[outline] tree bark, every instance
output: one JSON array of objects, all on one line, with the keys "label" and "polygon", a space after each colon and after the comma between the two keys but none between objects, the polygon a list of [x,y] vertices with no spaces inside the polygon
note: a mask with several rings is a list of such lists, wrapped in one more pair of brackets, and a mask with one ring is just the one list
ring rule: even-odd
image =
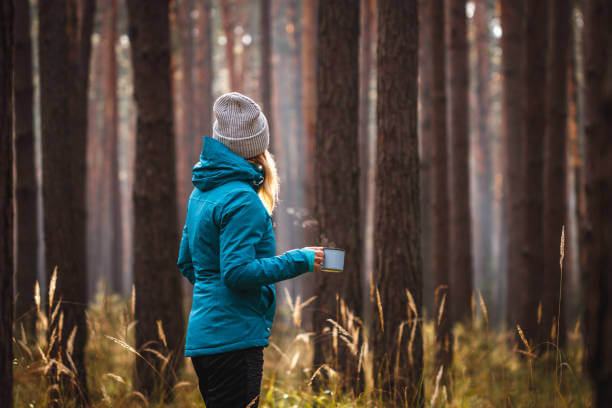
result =
[{"label": "tree bark", "polygon": [[565,296],[559,299],[561,283],[561,293],[563,293],[567,276],[563,277],[560,272],[560,243],[562,226],[566,224],[567,193],[566,182],[567,101],[567,79],[568,57],[567,46],[569,42],[571,0],[556,0],[549,10],[550,32],[547,62],[547,101],[544,154],[543,217],[544,258],[543,273],[543,284],[540,291],[542,299],[542,323],[544,332],[551,335],[550,341],[555,343],[557,335],[562,346],[565,342],[565,313],[560,302]]},{"label": "tree bark", "polygon": [[492,155],[494,136],[490,123],[492,98],[490,85],[491,79],[491,51],[492,47],[489,26],[492,12],[490,2],[486,0],[476,0],[474,18],[476,58],[476,102],[475,113],[476,123],[474,123],[475,142],[472,150],[475,162],[476,182],[476,200],[472,212],[474,216],[473,220],[474,230],[473,234],[474,272],[475,287],[479,287],[482,292],[482,296],[489,302],[489,312],[499,310],[499,301],[496,297],[499,278],[495,277],[493,257],[493,226],[494,222],[493,211],[495,200],[493,192],[494,169]]},{"label": "tree bark", "polygon": [[[198,139],[195,134],[195,120],[200,114],[194,106],[196,95],[194,79],[194,43],[193,32],[194,26],[192,16],[194,8],[194,0],[184,0],[174,2],[176,23],[172,28],[176,33],[179,41],[178,52],[175,51],[174,68],[178,70],[178,75],[174,76],[176,101],[174,105],[175,123],[177,184],[178,204],[178,221],[177,228],[184,224],[188,199],[193,187],[191,180],[191,172],[194,164],[197,160],[202,146],[201,138],[196,145],[194,138]],[[211,105],[206,108],[211,110]]]},{"label": "tree bark", "polygon": [[262,108],[266,113],[270,133],[273,134],[272,129],[273,120],[272,116],[273,112],[272,105],[272,60],[272,49],[270,7],[270,0],[260,0],[260,5],[261,9],[260,13],[261,43],[261,78]]},{"label": "tree bark", "polygon": [[118,5],[117,0],[106,0],[105,8],[102,25],[102,37],[104,42],[103,59],[104,68],[103,85],[104,115],[104,137],[105,151],[108,156],[104,160],[106,169],[104,176],[108,181],[107,200],[109,208],[107,209],[110,221],[106,228],[110,229],[110,258],[108,275],[109,277],[111,290],[116,293],[128,293],[123,287],[122,252],[122,220],[120,208],[121,199],[119,187],[119,173],[118,126],[117,73],[117,61],[115,49],[117,42],[117,17]]},{"label": "tree bark", "polygon": [[539,346],[549,338],[550,331],[547,331],[542,323],[544,300],[541,289],[546,285],[556,285],[558,280],[549,283],[542,274],[544,265],[543,224],[543,180],[544,168],[543,152],[546,123],[546,86],[547,74],[546,65],[548,22],[547,3],[539,1],[526,1],[526,28],[525,35],[529,40],[525,45],[523,63],[524,63],[526,92],[523,118],[524,128],[522,150],[523,160],[521,171],[525,203],[522,214],[522,222],[524,222],[522,251],[523,265],[519,273],[521,284],[519,299],[519,323],[528,341],[532,342],[532,348],[542,350]]},{"label": "tree bark", "polygon": [[193,122],[193,134],[190,145],[192,150],[191,161],[191,167],[198,160],[197,156],[201,150],[203,135],[210,135],[212,131],[212,106],[213,102],[212,89],[213,76],[212,49],[212,40],[211,42],[212,29],[211,10],[212,4],[210,0],[198,0],[195,5],[195,9],[197,14],[194,24],[197,30],[197,35],[194,39],[195,55],[193,70],[193,87],[194,91],[193,98],[194,107]]},{"label": "tree bark", "polygon": [[15,6],[15,61],[14,82],[15,136],[16,196],[17,210],[17,251],[16,280],[17,296],[15,301],[16,315],[17,320],[30,332],[34,330],[35,319],[34,288],[37,279],[38,259],[38,219],[37,208],[38,204],[34,146],[33,86],[32,65],[32,54],[30,30],[30,6],[28,1],[16,1]]},{"label": "tree bark", "polygon": [[473,289],[472,252],[472,230],[471,225],[469,160],[470,150],[468,98],[469,87],[469,70],[465,0],[448,0],[446,5],[447,19],[447,80],[449,93],[448,108],[448,133],[450,160],[450,233],[450,298],[449,309],[451,322],[466,321],[471,320],[471,302]]},{"label": "tree bark", "polygon": [[233,2],[235,0],[221,0],[220,5],[223,30],[226,38],[225,49],[225,59],[226,65],[229,75],[229,83],[230,91],[242,92],[242,87],[239,72],[236,66],[236,60],[234,51],[235,35],[234,37],[235,17],[235,8]]},{"label": "tree bark", "polygon": [[612,338],[612,278],[610,274],[612,270],[612,219],[609,215],[609,210],[612,206],[612,145],[610,141],[612,130],[612,5],[604,0],[588,0],[584,5],[585,94],[586,179],[587,222],[586,241],[586,261],[584,297],[586,303],[585,318],[585,342],[587,350],[587,365],[594,384],[595,401],[594,407],[600,408],[612,406],[612,352],[610,345]]},{"label": "tree bark", "polygon": [[[134,165],[136,130],[136,108],[133,96],[133,75],[131,55],[131,47],[129,42],[120,41],[118,58],[119,66],[119,82],[123,85],[118,88],[120,127],[119,135],[122,151],[120,165],[123,176],[121,181],[122,197],[123,232],[124,240],[123,244],[124,268],[126,272],[125,281],[130,290],[133,286],[133,204],[132,195],[134,180]],[[118,19],[118,30],[120,38],[129,35],[126,0],[119,0]]]},{"label": "tree bark", "polygon": [[361,0],[360,30],[359,83],[359,126],[358,130],[359,138],[359,157],[361,175],[360,180],[360,218],[362,222],[361,230],[363,247],[362,278],[372,270],[371,253],[372,242],[371,235],[366,232],[371,228],[372,220],[367,217],[372,204],[368,197],[372,195],[374,188],[373,171],[370,159],[372,155],[370,147],[370,127],[371,123],[370,116],[370,103],[372,67],[376,62],[373,56],[373,43],[376,39],[375,27],[376,9],[376,0]]},{"label": "tree bark", "polygon": [[564,269],[567,283],[566,290],[566,305],[565,322],[574,322],[581,318],[583,312],[582,291],[582,239],[581,228],[584,224],[584,180],[584,134],[583,119],[584,115],[582,107],[583,103],[583,84],[579,84],[579,78],[583,78],[582,64],[578,64],[582,57],[582,48],[581,29],[574,23],[578,7],[572,2],[570,13],[570,25],[567,74],[567,129],[568,137],[566,149],[568,150],[567,177],[568,181],[567,186],[568,205],[566,234],[567,238],[567,260]]},{"label": "tree bark", "polygon": [[504,190],[506,215],[507,247],[502,250],[507,250],[507,290],[508,294],[506,311],[508,327],[514,330],[519,320],[517,297],[520,292],[521,280],[519,275],[522,265],[521,259],[522,231],[521,211],[523,199],[521,176],[523,135],[522,120],[522,105],[524,98],[524,76],[521,70],[521,63],[524,45],[524,10],[523,3],[512,0],[501,0],[501,21],[503,32],[501,44],[503,54],[501,65],[503,84],[502,115],[502,139],[505,152]]},{"label": "tree bark", "polygon": [[[280,43],[271,50],[273,54],[269,57],[273,65],[270,71],[272,86],[271,103],[270,112],[272,117],[268,117],[268,122],[272,122],[273,131],[270,142],[270,149],[276,160],[280,180],[289,180],[290,168],[297,164],[289,160],[287,144],[291,142],[291,122],[289,110],[291,105],[291,99],[287,92],[283,92],[289,87],[294,85],[290,81],[287,66],[286,61],[291,58],[291,54],[286,45],[287,38],[286,8],[288,3],[283,1],[276,0],[271,2],[271,15],[270,22],[273,35]],[[278,205],[273,216],[277,245],[277,252],[283,252],[295,247],[291,244],[295,238],[293,232],[292,222],[289,212],[292,205],[291,196],[291,187],[282,189]],[[295,285],[294,279],[285,282],[281,282],[278,286],[286,288],[292,292]]]},{"label": "tree bark", "polygon": [[[134,276],[136,292],[135,317],[138,322],[136,329],[136,348],[163,375],[161,379],[142,358],[136,360],[135,387],[146,395],[170,398],[173,385],[177,379],[176,374],[183,360],[183,341],[185,332],[180,275],[176,270],[176,255],[179,241],[177,226],[175,161],[170,78],[169,9],[168,0],[149,1],[145,6],[138,0],[128,0],[129,33],[133,49],[134,85],[135,99],[138,109],[135,168],[135,181],[133,194],[134,210]],[[144,351],[143,347],[152,348],[171,358],[168,366],[162,371],[163,362],[151,352]],[[158,324],[163,325],[165,340],[158,335]],[[154,395],[156,390],[162,395]]]},{"label": "tree bark", "polygon": [[376,258],[375,281],[376,298],[380,294],[382,314],[375,301],[374,306],[376,319],[370,332],[373,337],[375,372],[382,375],[384,393],[397,406],[423,406],[423,357],[421,327],[422,299],[422,279],[420,221],[419,164],[417,130],[418,12],[417,1],[389,0],[379,0],[377,62],[378,97],[377,102],[378,151],[377,155],[375,227],[375,250]]},{"label": "tree bark", "polygon": [[[303,2],[302,19],[301,53],[302,69],[302,114],[304,126],[304,135],[306,140],[305,147],[305,157],[304,162],[305,166],[304,185],[305,206],[311,212],[313,212],[316,201],[314,197],[314,169],[316,160],[314,155],[316,123],[317,95],[316,59],[317,13],[317,8],[318,0],[309,1]],[[308,226],[306,235],[308,235],[308,231],[313,229]]]},{"label": "tree bark", "polygon": [[448,250],[450,242],[449,227],[449,193],[447,159],[447,130],[445,76],[445,45],[444,36],[445,24],[443,0],[432,0],[429,5],[429,19],[432,31],[431,39],[432,67],[432,89],[431,93],[432,103],[432,149],[431,176],[434,184],[431,199],[431,204],[433,216],[432,225],[432,257],[431,266],[433,278],[434,298],[434,306],[433,315],[435,323],[435,373],[443,366],[445,374],[449,370],[452,360],[452,345],[453,341],[449,311],[450,300],[449,291],[449,267]]},{"label": "tree bark", "polygon": [[[299,226],[300,210],[303,204],[300,200],[301,192],[301,175],[303,163],[300,155],[298,129],[299,101],[300,95],[295,84],[300,78],[300,70],[295,69],[299,55],[295,45],[299,40],[296,35],[296,9],[297,5],[295,1],[272,1],[270,24],[274,31],[274,35],[278,40],[275,44],[273,54],[270,58],[274,62],[271,68],[272,82],[272,105],[270,111],[272,118],[268,117],[268,122],[272,121],[273,130],[270,149],[274,155],[278,167],[280,180],[290,180],[281,191],[278,206],[273,216],[277,241],[277,252],[282,252],[303,245],[303,232]],[[303,278],[283,282],[279,285],[283,290],[287,289],[293,297],[297,295],[297,288]]]},{"label": "tree bark", "polygon": [[[306,245],[316,245],[318,240],[318,229],[313,219],[314,210],[316,203],[314,188],[315,177],[314,168],[317,161],[314,156],[315,142],[317,98],[316,63],[317,14],[318,0],[302,1],[302,21],[301,50],[302,111],[304,140],[303,161],[304,165],[303,176],[303,206],[306,210],[302,225],[303,238]],[[302,288],[301,292],[304,300],[316,295],[316,276],[307,273],[301,278]],[[312,313],[309,307],[303,317],[305,321],[304,327],[312,331]]]},{"label": "tree bark", "polygon": [[[333,246],[345,249],[346,253],[345,268],[342,274],[321,273],[317,278],[317,298],[315,302],[314,331],[321,334],[324,328],[330,326],[326,319],[332,318],[356,337],[357,322],[349,317],[344,308],[344,304],[356,317],[362,314],[360,266],[361,241],[359,211],[358,95],[358,79],[359,0],[346,0],[334,2],[320,2],[318,10],[317,101],[315,144],[315,156],[321,165],[315,167],[315,218],[319,224],[319,242],[326,246]],[[323,363],[332,364],[353,384],[345,384],[357,390],[363,385],[359,380],[358,365],[361,338],[354,339],[356,348],[351,351],[344,342],[338,342],[338,353],[334,352],[332,345],[332,332],[337,329],[332,327],[315,345],[314,363],[317,368]]]},{"label": "tree bark", "polygon": [[[302,205],[302,192],[300,186],[303,179],[303,168],[301,160],[303,156],[301,156],[304,146],[303,136],[301,98],[302,91],[301,72],[301,54],[299,47],[301,40],[301,26],[299,18],[300,7],[299,6],[299,0],[289,0],[287,3],[287,16],[288,26],[294,28],[287,30],[289,47],[291,55],[287,64],[285,64],[288,69],[288,75],[290,86],[287,93],[293,102],[290,105],[290,112],[291,122],[288,135],[289,143],[286,143],[288,158],[293,165],[289,167],[289,180],[295,180],[295,183],[286,185],[290,190],[289,202],[292,208],[300,208]],[[302,242],[301,235],[302,231],[294,215],[291,223],[292,227],[291,235],[292,237],[291,246],[294,248],[299,246]]]},{"label": "tree bark", "polygon": [[[60,375],[60,381],[67,394],[72,394],[85,404],[87,394],[84,352],[87,336],[85,313],[87,301],[86,222],[86,167],[87,97],[91,37],[95,7],[95,1],[64,0],[52,2],[45,1],[38,4],[40,30],[39,39],[42,145],[43,159],[43,182],[46,272],[49,279],[57,266],[57,279],[53,306],[49,304],[49,322],[48,337],[58,336],[49,356],[69,366],[67,343],[72,330],[76,329],[71,358],[76,368],[76,382],[71,381],[67,375]],[[53,311],[61,302],[61,312],[53,317]],[[51,400],[56,400],[60,395],[51,390]],[[55,377],[51,371],[49,378],[52,383]]]},{"label": "tree bark", "polygon": [[419,121],[420,163],[421,220],[421,236],[423,260],[423,306],[432,316],[433,304],[433,281],[431,273],[432,253],[432,237],[431,233],[433,216],[433,211],[431,210],[433,181],[431,173],[432,163],[433,132],[432,79],[432,69],[433,65],[432,50],[431,26],[428,0],[419,0],[419,88],[418,92],[419,102]]},{"label": "tree bark", "polygon": [[[359,143],[360,166],[363,171],[364,175],[369,174],[368,168],[369,152],[369,111],[370,77],[372,61],[372,22],[377,9],[374,0],[361,0],[360,9],[361,9],[360,22],[360,53],[359,62],[360,66],[359,79]],[[365,204],[367,186],[368,182],[367,177],[361,177],[360,184],[360,202]],[[365,220],[365,206],[360,207],[360,218]]]},{"label": "tree bark", "polygon": [[14,162],[13,145],[13,75],[15,52],[14,45],[14,16],[13,3],[5,0],[0,7],[0,157],[0,306],[0,405],[6,407],[13,407],[12,389],[13,383],[13,369],[12,332],[14,312],[13,305],[13,254],[14,248],[13,221],[15,213],[13,195],[13,166]]},{"label": "tree bark", "polygon": [[[101,62],[104,40],[93,42],[91,47],[88,97],[87,104],[88,113],[87,134],[87,178],[86,182],[87,220],[87,261],[88,299],[94,299],[101,280],[107,277],[108,265],[110,258],[108,250],[108,241],[104,235],[107,231],[108,221],[105,217],[108,196],[104,165],[104,160],[107,156],[105,150],[103,123],[103,103],[102,90],[104,69],[107,65]],[[99,27],[99,16],[105,9],[104,3],[100,2],[94,21],[94,29]]]}]

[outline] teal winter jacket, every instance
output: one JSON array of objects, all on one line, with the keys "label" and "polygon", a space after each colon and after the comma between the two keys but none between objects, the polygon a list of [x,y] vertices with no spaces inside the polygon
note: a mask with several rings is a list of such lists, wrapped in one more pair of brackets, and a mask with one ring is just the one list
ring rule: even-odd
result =
[{"label": "teal winter jacket", "polygon": [[307,249],[296,249],[275,257],[275,239],[270,216],[256,193],[264,179],[263,171],[233,152],[223,144],[209,137],[204,137],[203,149],[199,161],[194,167],[192,180],[195,187],[190,195],[177,264],[182,274],[194,285],[193,297],[186,338],[185,353],[186,357],[218,353],[258,346],[267,346],[276,307],[275,283],[314,270],[314,251]]}]

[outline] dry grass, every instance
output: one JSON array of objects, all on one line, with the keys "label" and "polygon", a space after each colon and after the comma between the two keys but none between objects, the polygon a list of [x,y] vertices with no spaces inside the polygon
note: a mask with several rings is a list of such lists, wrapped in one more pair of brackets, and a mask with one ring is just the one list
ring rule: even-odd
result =
[{"label": "dry grass", "polygon": [[[524,347],[512,349],[511,344],[512,331],[490,331],[485,301],[477,292],[482,317],[468,327],[459,325],[455,329],[454,366],[437,370],[433,365],[434,321],[426,320],[423,326],[425,361],[424,377],[426,406],[442,407],[591,407],[592,396],[582,370],[583,353],[578,322],[568,337],[567,348],[538,356],[517,326]],[[325,334],[305,331],[302,327],[303,311],[313,300],[293,299],[286,293],[286,307],[279,307],[270,346],[265,351],[265,364],[260,403],[264,407],[370,407],[383,406],[380,393],[374,382],[366,332],[363,324],[339,298],[340,312],[338,321],[329,319]],[[186,362],[185,367],[172,391],[174,398],[171,403],[150,400],[132,387],[132,372],[135,359],[145,357],[134,346],[133,296],[125,299],[101,293],[89,306],[87,313],[88,343],[86,351],[89,395],[93,407],[203,407],[196,385],[197,380],[190,362]],[[74,372],[72,361],[60,362],[50,359],[49,350],[57,335],[46,341],[47,317],[41,312],[39,288],[35,290],[37,321],[37,333],[27,333],[17,321],[14,341],[15,357],[15,407],[44,407],[49,405],[48,398],[49,385],[44,374],[52,367],[71,377]],[[335,369],[334,360],[315,368],[311,365],[314,342],[324,335],[335,336],[336,347],[345,346],[350,350],[350,357],[358,361],[358,371],[366,373],[366,390],[357,397],[342,391],[342,374]],[[420,316],[411,293],[406,292],[408,302],[407,317],[398,336],[398,342],[405,336],[410,336],[407,355],[396,355],[395,364],[411,364],[415,329]],[[62,322],[61,299],[54,299],[54,285],[50,285],[48,298],[53,311],[51,318]],[[158,339],[152,339],[166,345],[166,337],[161,320],[157,323]],[[374,299],[379,309],[380,330],[383,326],[381,298],[376,289]],[[324,385],[315,393],[311,382],[317,377]],[[71,347],[79,331],[71,330],[67,344]],[[449,375],[448,389],[440,381],[443,370]],[[158,352],[150,358],[169,359],[169,355]],[[67,400],[62,406],[75,406]]]}]

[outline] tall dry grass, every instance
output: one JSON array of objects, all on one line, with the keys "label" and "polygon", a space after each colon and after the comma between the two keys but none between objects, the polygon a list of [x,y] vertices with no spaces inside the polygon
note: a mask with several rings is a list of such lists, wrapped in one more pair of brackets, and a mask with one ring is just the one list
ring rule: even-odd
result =
[{"label": "tall dry grass", "polygon": [[[427,406],[438,407],[588,407],[593,404],[588,382],[582,370],[583,349],[578,321],[568,336],[567,346],[539,355],[533,352],[533,347],[523,335],[521,347],[511,346],[515,330],[490,330],[486,301],[477,291],[479,312],[469,325],[455,326],[454,365],[449,368],[434,367],[434,321],[419,313],[411,293],[407,292],[408,303],[407,318],[398,337],[399,343],[404,335],[411,336],[406,355],[396,356],[395,365],[411,363],[415,323],[423,318],[425,402]],[[304,331],[304,310],[312,305],[313,298],[303,301],[284,292],[285,305],[280,301],[270,346],[265,351],[264,379],[262,383],[260,407],[373,407],[384,406],[373,368],[366,327],[339,298],[340,312],[338,321],[330,319],[323,333]],[[103,288],[87,309],[87,326],[89,338],[86,353],[89,393],[92,407],[203,407],[197,388],[197,379],[189,361],[179,376],[180,380],[172,389],[172,402],[164,403],[164,397],[149,398],[135,390],[132,381],[134,361],[146,354],[134,346],[134,299],[110,295]],[[68,376],[75,372],[70,362],[53,362],[48,354],[53,340],[47,341],[46,331],[49,326],[45,313],[41,311],[41,295],[37,285],[35,291],[37,320],[35,333],[27,333],[20,321],[15,322],[14,394],[16,407],[49,407],[49,386],[45,374],[51,365],[58,367]],[[357,361],[359,373],[366,376],[366,390],[357,396],[344,391],[342,373],[335,368],[337,357],[318,367],[312,367],[313,344],[323,336],[333,336],[335,351],[344,346],[350,350],[349,357]],[[53,278],[47,296],[52,309],[51,319],[61,319],[61,301],[54,298]],[[165,343],[166,337],[162,322],[158,322],[158,337],[150,341]],[[381,309],[375,326],[382,331],[384,326]],[[449,377],[448,387],[440,381],[443,369]],[[323,386],[315,392],[311,384],[317,378]],[[168,359],[169,355],[157,352],[150,358]],[[75,404],[65,399],[60,406],[71,407]],[[438,310],[435,319],[445,311]],[[551,343],[555,343],[556,337],[552,334]],[[381,297],[374,295],[375,302]]]}]

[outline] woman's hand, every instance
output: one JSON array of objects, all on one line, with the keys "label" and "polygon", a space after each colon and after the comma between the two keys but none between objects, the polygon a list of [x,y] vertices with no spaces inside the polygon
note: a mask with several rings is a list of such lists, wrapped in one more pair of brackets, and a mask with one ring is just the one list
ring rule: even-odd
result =
[{"label": "woman's hand", "polygon": [[310,249],[315,251],[315,265],[314,270],[315,272],[319,272],[323,264],[324,258],[324,254],[323,247],[306,247],[306,249]]}]

